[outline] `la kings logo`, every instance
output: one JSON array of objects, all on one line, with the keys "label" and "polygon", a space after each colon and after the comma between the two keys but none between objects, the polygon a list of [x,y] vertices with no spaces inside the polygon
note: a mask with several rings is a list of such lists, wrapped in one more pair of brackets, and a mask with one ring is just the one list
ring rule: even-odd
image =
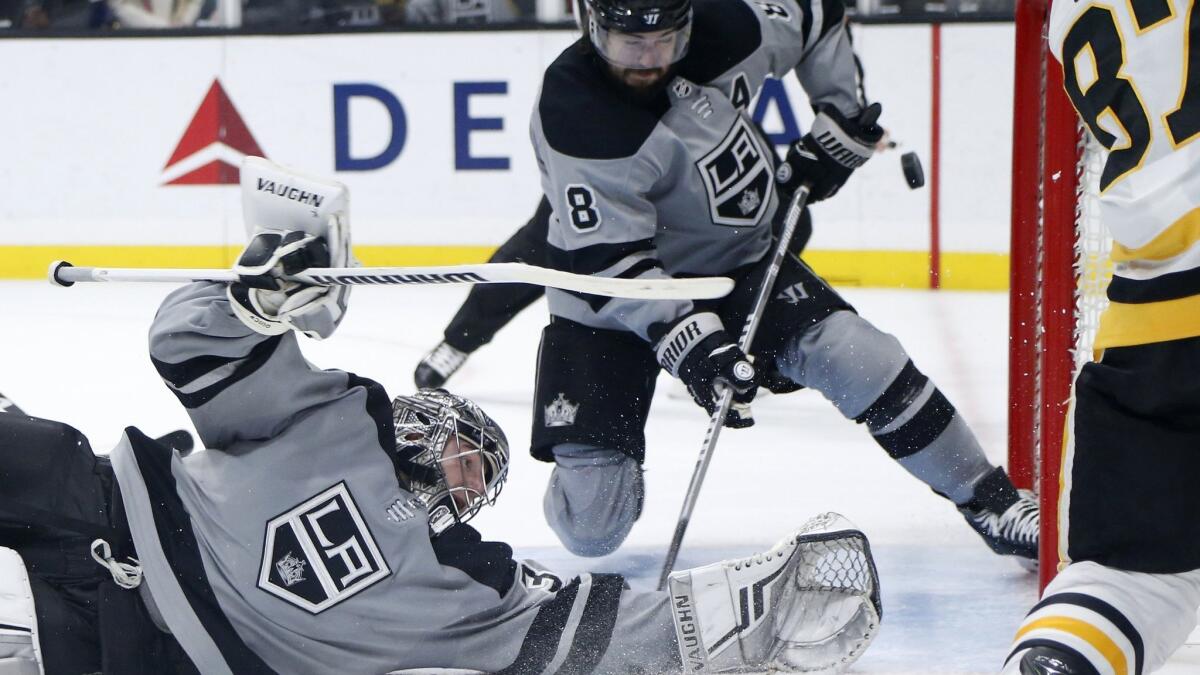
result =
[{"label": "la kings logo", "polygon": [[268,522],[258,584],[259,588],[313,614],[317,614],[360,592],[389,575],[390,571],[345,484],[340,482]]},{"label": "la kings logo", "polygon": [[709,198],[711,216],[714,223],[727,226],[744,227],[757,225],[769,202],[769,191],[772,187],[771,171],[763,149],[745,117],[739,116],[728,134],[717,147],[697,163]]}]

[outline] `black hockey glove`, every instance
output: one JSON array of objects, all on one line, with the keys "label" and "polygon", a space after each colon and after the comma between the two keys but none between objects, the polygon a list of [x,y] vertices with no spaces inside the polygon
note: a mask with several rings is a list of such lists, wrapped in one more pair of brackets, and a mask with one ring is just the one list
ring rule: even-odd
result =
[{"label": "black hockey glove", "polygon": [[834,106],[824,105],[818,107],[817,114],[810,131],[789,149],[785,161],[778,166],[775,179],[782,195],[788,201],[800,185],[806,182],[811,184],[809,203],[815,203],[833,196],[845,183],[853,171],[867,161],[874,152],[876,143],[882,138],[883,130],[876,122],[881,111],[880,103],[874,103],[865,108],[855,120],[847,120]]},{"label": "black hockey glove", "polygon": [[660,365],[684,382],[695,402],[706,410],[710,415],[716,411],[722,388],[727,386],[733,389],[733,403],[724,423],[726,427],[741,428],[752,426],[754,422],[749,405],[756,395],[757,383],[755,370],[749,359],[724,330],[722,322],[716,314],[706,312],[687,315],[677,322],[661,339],[656,347],[656,355]]}]

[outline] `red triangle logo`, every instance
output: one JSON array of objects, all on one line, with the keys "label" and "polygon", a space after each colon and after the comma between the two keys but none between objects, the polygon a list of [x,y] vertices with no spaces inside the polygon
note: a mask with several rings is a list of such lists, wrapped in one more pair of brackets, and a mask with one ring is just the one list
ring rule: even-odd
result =
[{"label": "red triangle logo", "polygon": [[237,184],[240,178],[239,167],[231,161],[230,155],[246,155],[265,156],[235,107],[218,80],[214,80],[163,170],[210,148],[218,151],[211,160],[198,167],[167,181],[165,185],[214,185]]}]

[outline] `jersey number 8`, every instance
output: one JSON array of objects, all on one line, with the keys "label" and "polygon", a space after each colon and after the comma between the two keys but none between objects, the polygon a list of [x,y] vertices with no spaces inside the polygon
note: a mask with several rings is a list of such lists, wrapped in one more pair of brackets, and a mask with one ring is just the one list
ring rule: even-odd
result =
[{"label": "jersey number 8", "polygon": [[599,213],[595,207],[595,198],[590,188],[585,185],[573,184],[566,187],[566,203],[572,226],[578,231],[590,231],[599,226],[601,218]]},{"label": "jersey number 8", "polygon": [[[1120,72],[1125,64],[1125,43],[1113,9],[1101,6],[1091,6],[1080,15],[1067,33],[1063,43],[1064,86],[1069,97],[1097,140],[1111,151],[1100,178],[1100,190],[1104,190],[1123,177],[1141,167],[1151,143],[1152,124],[1150,116],[1134,82]],[[1200,19],[1191,2],[1189,8],[1182,49],[1188,60],[1184,64],[1183,86],[1175,109],[1161,116],[1172,146],[1178,147],[1200,134],[1200,59],[1188,49],[1191,36],[1200,29],[1197,24]],[[1129,0],[1138,35],[1175,18],[1170,0]],[[1092,56],[1097,78],[1083,89],[1075,65],[1076,59],[1087,50]],[[1118,138],[1099,124],[1100,120],[1106,117],[1122,129],[1126,138],[1117,146]]]}]

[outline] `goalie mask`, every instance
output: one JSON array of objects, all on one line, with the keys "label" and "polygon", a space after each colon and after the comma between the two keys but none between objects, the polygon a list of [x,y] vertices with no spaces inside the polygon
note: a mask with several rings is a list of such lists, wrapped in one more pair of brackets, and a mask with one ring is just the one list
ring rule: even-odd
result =
[{"label": "goalie mask", "polygon": [[587,27],[593,46],[603,58],[614,66],[636,70],[650,70],[668,67],[680,60],[686,54],[690,40],[692,13],[691,0],[585,0]]},{"label": "goalie mask", "polygon": [[436,536],[453,524],[469,521],[484,505],[493,504],[507,476],[509,460],[508,441],[499,426],[472,401],[439,389],[421,389],[414,395],[396,397],[392,403],[397,447],[402,469],[410,481],[410,489],[428,510],[430,528]]}]

